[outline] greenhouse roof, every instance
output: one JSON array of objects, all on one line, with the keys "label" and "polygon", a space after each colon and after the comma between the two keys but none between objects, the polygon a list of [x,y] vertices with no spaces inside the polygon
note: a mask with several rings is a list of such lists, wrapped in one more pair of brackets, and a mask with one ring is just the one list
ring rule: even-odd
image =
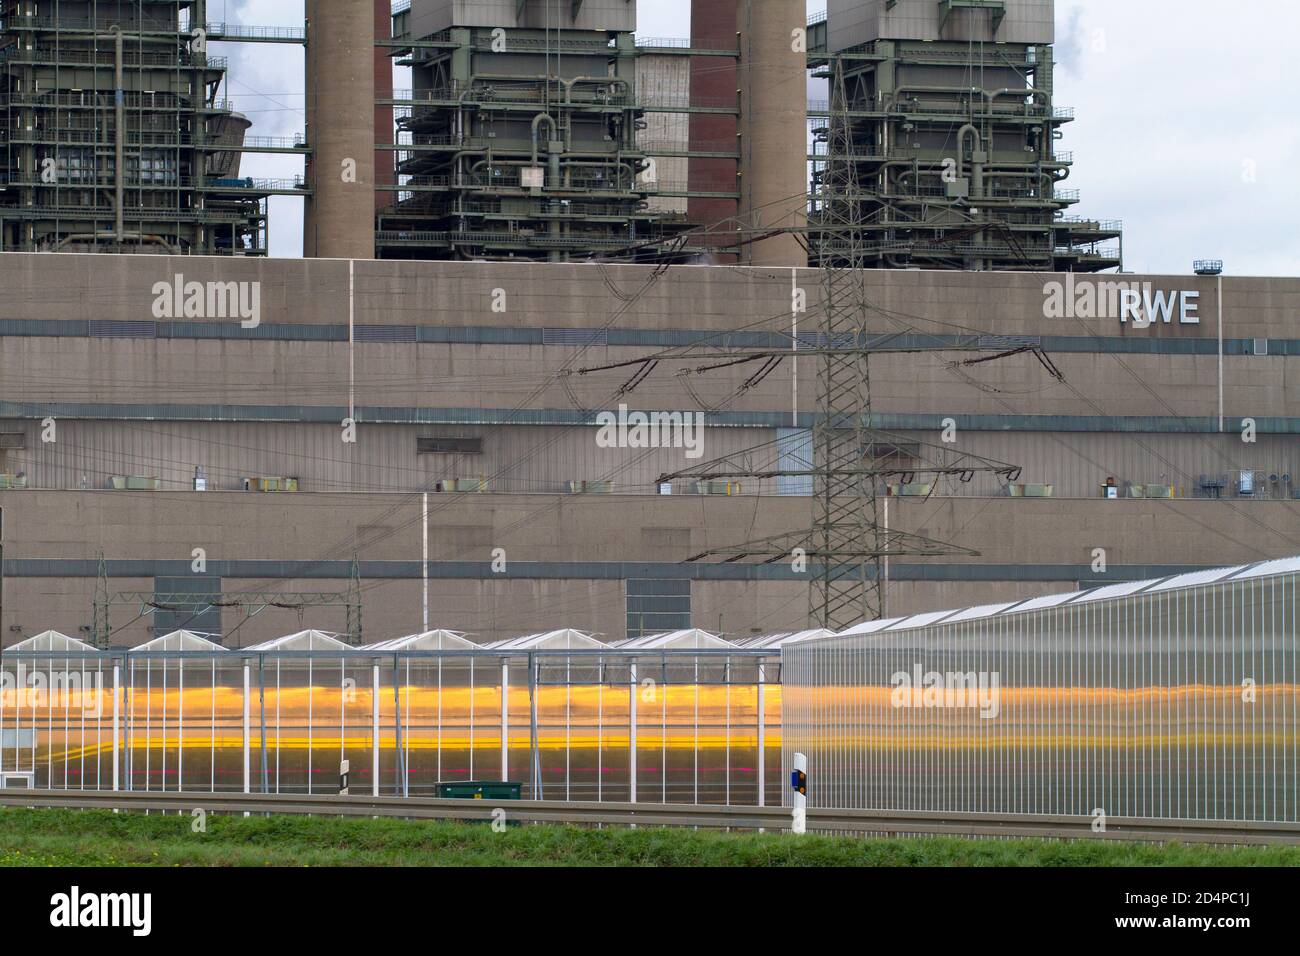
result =
[{"label": "greenhouse roof", "polygon": [[416,651],[427,650],[431,651],[471,649],[476,650],[480,647],[467,639],[462,633],[443,629],[435,629],[424,632],[382,641],[365,646],[365,650]]},{"label": "greenhouse roof", "polygon": [[795,632],[786,632],[759,636],[743,639],[736,642],[737,646],[748,650],[772,648],[777,649],[785,645],[796,643],[806,640],[828,636],[833,632],[823,629],[812,629]]},{"label": "greenhouse roof", "polygon": [[1098,602],[1166,593],[1179,590],[1278,575],[1300,573],[1300,557],[1264,561],[1253,564],[1194,571],[1165,577],[1126,582],[1110,583],[1095,588],[1042,596],[1015,602],[986,605],[963,609],[915,614],[905,617],[867,621],[835,634],[828,633],[823,636],[853,636],[913,630],[934,625],[949,624],[1059,607],[1088,605]]},{"label": "greenhouse roof", "polygon": [[222,646],[192,632],[184,630],[177,630],[131,649],[129,653],[160,651],[220,651],[225,650]]},{"label": "greenhouse roof", "polygon": [[306,651],[329,650],[349,650],[351,647],[333,635],[317,630],[305,630],[242,649],[248,651]]},{"label": "greenhouse roof", "polygon": [[48,630],[3,649],[7,652],[75,651],[84,651],[94,653],[95,649],[91,645],[53,630]]},{"label": "greenhouse roof", "polygon": [[685,629],[675,631],[643,636],[618,643],[619,650],[662,649],[687,649],[732,648],[737,646],[712,633],[698,629]]},{"label": "greenhouse roof", "polygon": [[584,649],[606,649],[608,645],[583,632],[572,629],[559,629],[557,630],[508,639],[485,645],[488,650],[561,650]]}]

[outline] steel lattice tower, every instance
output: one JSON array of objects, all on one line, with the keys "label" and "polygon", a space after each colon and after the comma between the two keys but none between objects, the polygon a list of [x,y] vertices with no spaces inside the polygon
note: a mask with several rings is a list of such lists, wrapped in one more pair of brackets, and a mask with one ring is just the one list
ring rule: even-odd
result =
[{"label": "steel lattice tower", "polygon": [[[810,590],[810,616],[824,627],[838,631],[860,621],[885,616],[880,559],[883,543],[879,520],[879,475],[864,472],[861,465],[870,443],[871,391],[866,321],[868,307],[863,269],[861,211],[842,59],[835,58],[831,84],[831,117],[829,135],[829,160],[822,182],[820,245],[822,268],[823,354],[819,366],[817,394],[819,415],[813,437],[814,544],[824,554]],[[836,352],[851,342],[862,346],[852,351]],[[853,554],[852,558],[834,559],[835,554]]]}]

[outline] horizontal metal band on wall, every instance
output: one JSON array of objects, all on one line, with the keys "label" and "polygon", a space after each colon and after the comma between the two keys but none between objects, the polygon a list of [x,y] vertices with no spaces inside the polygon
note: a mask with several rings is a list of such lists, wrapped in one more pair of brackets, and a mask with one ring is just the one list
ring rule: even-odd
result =
[{"label": "horizontal metal band on wall", "polygon": [[[564,329],[552,327],[381,325],[357,324],[354,337],[357,343],[440,344],[581,347],[593,344],[612,347],[663,348],[702,344],[730,348],[791,348],[790,336],[776,332],[622,328]],[[0,320],[0,337],[189,340],[230,340],[346,343],[349,337],[347,324],[306,324],[264,323],[253,329],[243,328],[237,318],[221,321],[32,320],[14,319]],[[1090,354],[1217,355],[1217,339],[1209,337],[1108,336],[1006,335],[988,334],[984,346],[991,349],[1029,343],[1038,345],[1048,352]],[[968,345],[972,336],[881,332],[869,333],[879,337],[882,351],[919,350],[945,351]],[[1268,356],[1300,356],[1300,339],[1268,339]],[[1256,355],[1255,338],[1225,338],[1223,351],[1228,355]],[[800,345],[816,346],[816,334],[800,334]]]},{"label": "horizontal metal band on wall", "polygon": [[[788,564],[758,565],[655,562],[509,562],[507,572],[493,573],[491,561],[430,561],[428,567],[429,578],[447,580],[620,580],[649,578],[706,581],[808,581],[808,575],[794,572]],[[1105,574],[1095,574],[1088,564],[1032,565],[994,564],[892,564],[889,575],[892,581],[972,582],[1093,582],[1101,584],[1150,579],[1208,569],[1211,565],[1111,565]],[[347,580],[351,574],[351,561],[207,560],[207,574],[225,579],[302,579]],[[12,578],[96,578],[99,570],[97,560],[6,558],[3,573]],[[106,560],[106,573],[111,578],[183,577],[191,574],[190,560]],[[364,561],[359,562],[360,577],[375,580],[422,579],[420,561]]]},{"label": "horizontal metal band on wall", "polygon": [[[0,419],[42,420],[47,417],[74,420],[224,422],[287,422],[337,425],[350,415],[345,406],[319,406],[158,404],[38,403],[0,402]],[[869,427],[890,430],[942,431],[945,419],[952,419],[959,429],[973,431],[1075,432],[1159,434],[1172,433],[1219,434],[1217,417],[1020,415],[881,413],[873,415]],[[357,407],[355,417],[358,424],[504,426],[597,426],[598,410]],[[703,412],[705,427],[789,428],[790,412],[724,412]],[[1300,434],[1300,417],[1258,417],[1254,419],[1257,434]],[[800,413],[797,428],[813,428],[817,417],[814,413]],[[1225,418],[1225,432],[1240,432],[1243,420],[1238,417]]]}]

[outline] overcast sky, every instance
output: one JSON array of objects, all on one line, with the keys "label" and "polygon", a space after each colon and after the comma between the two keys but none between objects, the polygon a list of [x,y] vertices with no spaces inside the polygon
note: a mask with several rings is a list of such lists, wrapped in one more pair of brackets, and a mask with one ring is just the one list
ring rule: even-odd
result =
[{"label": "overcast sky", "polygon": [[[1066,126],[1062,148],[1073,150],[1076,164],[1066,185],[1083,193],[1074,213],[1125,222],[1125,269],[1137,272],[1185,274],[1196,258],[1222,258],[1230,275],[1300,275],[1300,121],[1293,96],[1300,87],[1300,53],[1294,41],[1300,30],[1300,9],[1288,0],[1246,0],[1232,12],[1209,0],[1057,0],[1056,104],[1076,107],[1076,121]],[[234,45],[215,51],[231,56],[230,97],[254,122],[253,135],[290,135],[303,130],[304,74],[301,50],[277,45]],[[210,18],[254,25],[290,25],[302,23],[302,0],[210,0]],[[639,0],[639,34],[682,38],[689,34],[689,0]],[[275,256],[301,255],[301,199],[272,199],[271,248]],[[303,169],[296,157],[248,156],[244,175],[289,178]],[[809,12],[824,9],[825,0],[809,0]]]}]

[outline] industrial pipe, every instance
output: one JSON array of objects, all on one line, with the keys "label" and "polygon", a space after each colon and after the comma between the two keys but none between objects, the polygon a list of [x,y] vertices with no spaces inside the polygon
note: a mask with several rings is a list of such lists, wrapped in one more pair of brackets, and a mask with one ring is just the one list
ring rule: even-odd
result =
[{"label": "industrial pipe", "polygon": [[565,89],[565,104],[570,106],[573,86],[582,82],[598,85],[621,85],[626,93],[630,92],[630,82],[624,78],[607,76],[602,77],[590,76],[579,76],[566,80],[562,80],[561,84]]},{"label": "industrial pipe", "polygon": [[[181,252],[163,237],[159,235],[134,233],[115,233],[110,234],[119,242],[123,242],[128,238],[139,244],[156,244],[165,248],[169,254],[180,256]],[[78,241],[87,241],[98,242],[103,236],[93,233],[84,233],[80,234],[70,234],[62,239],[52,247],[52,252],[57,252],[67,244]]]},{"label": "industrial pipe", "polygon": [[956,87],[905,85],[897,88],[894,92],[894,103],[899,100],[905,92],[913,92],[970,95],[978,95],[982,96],[991,102],[997,98],[1010,95],[1019,95],[1023,97],[1042,97],[1045,101],[1048,97],[1047,92],[1032,88],[1004,88],[994,91],[986,91],[976,87]]},{"label": "industrial pipe", "polygon": [[984,93],[991,105],[992,100],[1007,95],[1019,95],[1023,97],[1042,97],[1045,104],[1049,96],[1046,92],[1031,88],[1027,89],[1004,88],[996,91]]},{"label": "industrial pipe", "polygon": [[[603,166],[621,168],[627,171],[630,177],[631,181],[635,181],[637,173],[628,161],[601,159],[587,159],[578,157],[586,154],[566,154],[569,165],[592,166]],[[469,174],[472,178],[480,168],[490,164],[496,166],[516,166],[522,168],[529,166],[528,162],[520,160],[505,160],[493,161],[486,159],[479,159],[470,169]],[[600,154],[589,154],[593,156]]]},{"label": "industrial pipe", "polygon": [[974,146],[972,152],[972,179],[971,198],[978,198],[984,195],[984,161],[976,159],[982,152],[982,137],[978,129],[970,124],[965,124],[958,130],[958,149],[961,159],[962,172],[965,172],[965,160],[964,147],[965,137],[968,132],[974,136]]},{"label": "industrial pipe", "polygon": [[531,125],[532,151],[532,159],[533,167],[537,167],[538,157],[538,133],[540,125],[543,121],[550,123],[552,134],[552,140],[548,141],[548,152],[549,184],[552,189],[560,186],[560,153],[552,149],[550,143],[555,142],[559,134],[559,128],[554,118],[546,113],[539,113],[534,118]]}]

